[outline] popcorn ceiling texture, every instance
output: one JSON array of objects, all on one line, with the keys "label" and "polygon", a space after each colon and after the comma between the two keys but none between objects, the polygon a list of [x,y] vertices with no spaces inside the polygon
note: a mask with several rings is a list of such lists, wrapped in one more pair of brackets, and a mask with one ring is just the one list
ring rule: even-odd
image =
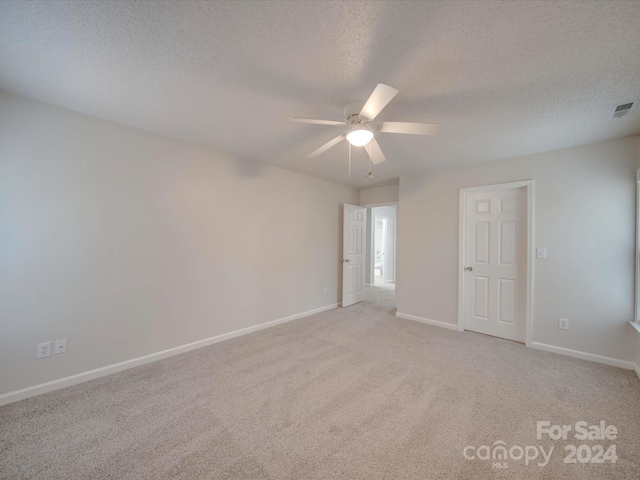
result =
[{"label": "popcorn ceiling texture", "polygon": [[[609,120],[614,105],[640,98],[640,1],[505,2],[476,0],[457,2],[350,1],[306,2],[240,1],[224,2],[70,1],[0,1],[0,89],[153,132],[205,145],[240,158],[268,163],[361,188],[382,184],[402,174],[524,155],[640,133],[640,108],[624,120]],[[363,149],[355,149],[352,181],[347,179],[347,142],[312,161],[304,156],[341,132],[340,128],[286,123],[290,115],[342,120],[343,105],[356,100],[365,100],[378,82],[390,83],[401,91],[379,120],[438,122],[444,126],[439,138],[381,134],[378,140],[390,161],[375,168],[376,180],[365,179],[369,164]]]},{"label": "popcorn ceiling texture", "polygon": [[[152,479],[167,478],[362,479],[635,479],[640,478],[640,383],[633,372],[527,348],[520,344],[469,332],[460,333],[393,317],[393,309],[366,301],[345,309],[336,309],[120,373],[5,406],[0,408],[0,478],[75,478]],[[465,446],[493,445],[503,440],[508,447],[538,445],[555,449],[547,466],[509,460],[507,469],[492,468],[491,461],[469,461],[462,458]],[[536,440],[536,421],[564,425],[585,421],[592,425],[603,421],[618,428],[616,441]],[[617,444],[616,464],[564,464],[564,444]]]}]

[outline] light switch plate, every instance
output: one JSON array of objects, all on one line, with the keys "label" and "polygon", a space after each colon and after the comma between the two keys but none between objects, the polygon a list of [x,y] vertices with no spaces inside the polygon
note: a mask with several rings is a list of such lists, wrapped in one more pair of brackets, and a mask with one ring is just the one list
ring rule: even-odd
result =
[{"label": "light switch plate", "polygon": [[539,259],[546,259],[546,248],[537,248],[536,251],[536,258]]}]

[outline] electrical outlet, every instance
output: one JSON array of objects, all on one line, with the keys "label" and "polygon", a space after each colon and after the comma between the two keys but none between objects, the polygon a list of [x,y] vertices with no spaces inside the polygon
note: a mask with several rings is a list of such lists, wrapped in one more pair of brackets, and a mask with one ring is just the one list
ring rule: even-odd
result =
[{"label": "electrical outlet", "polygon": [[63,339],[59,340],[56,340],[55,343],[54,354],[59,354],[66,353],[67,349],[67,339]]},{"label": "electrical outlet", "polygon": [[51,341],[38,344],[37,353],[37,359],[45,358],[51,356],[51,350],[52,342]]},{"label": "electrical outlet", "polygon": [[328,294],[328,287],[324,287],[324,293],[325,295]]},{"label": "electrical outlet", "polygon": [[565,330],[569,330],[569,320],[564,318],[558,318],[558,328],[561,329]]}]

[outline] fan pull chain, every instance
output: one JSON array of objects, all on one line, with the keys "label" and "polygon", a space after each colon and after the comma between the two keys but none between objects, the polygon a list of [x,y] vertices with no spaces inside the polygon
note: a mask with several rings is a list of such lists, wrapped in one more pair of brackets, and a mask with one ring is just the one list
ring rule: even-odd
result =
[{"label": "fan pull chain", "polygon": [[349,180],[351,176],[351,145],[349,142],[349,160],[348,164],[349,174]]}]

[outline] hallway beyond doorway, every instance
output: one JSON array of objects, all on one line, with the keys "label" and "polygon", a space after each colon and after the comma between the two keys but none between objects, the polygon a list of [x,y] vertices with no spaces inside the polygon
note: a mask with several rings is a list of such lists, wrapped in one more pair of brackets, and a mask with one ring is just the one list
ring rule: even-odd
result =
[{"label": "hallway beyond doorway", "polygon": [[367,208],[367,257],[368,261],[366,275],[365,299],[389,307],[395,307],[395,267],[396,221],[397,207],[392,205]]},{"label": "hallway beyond doorway", "polygon": [[395,307],[395,284],[391,283],[381,283],[383,284],[369,285],[365,285],[365,299],[380,304],[391,307]]}]

